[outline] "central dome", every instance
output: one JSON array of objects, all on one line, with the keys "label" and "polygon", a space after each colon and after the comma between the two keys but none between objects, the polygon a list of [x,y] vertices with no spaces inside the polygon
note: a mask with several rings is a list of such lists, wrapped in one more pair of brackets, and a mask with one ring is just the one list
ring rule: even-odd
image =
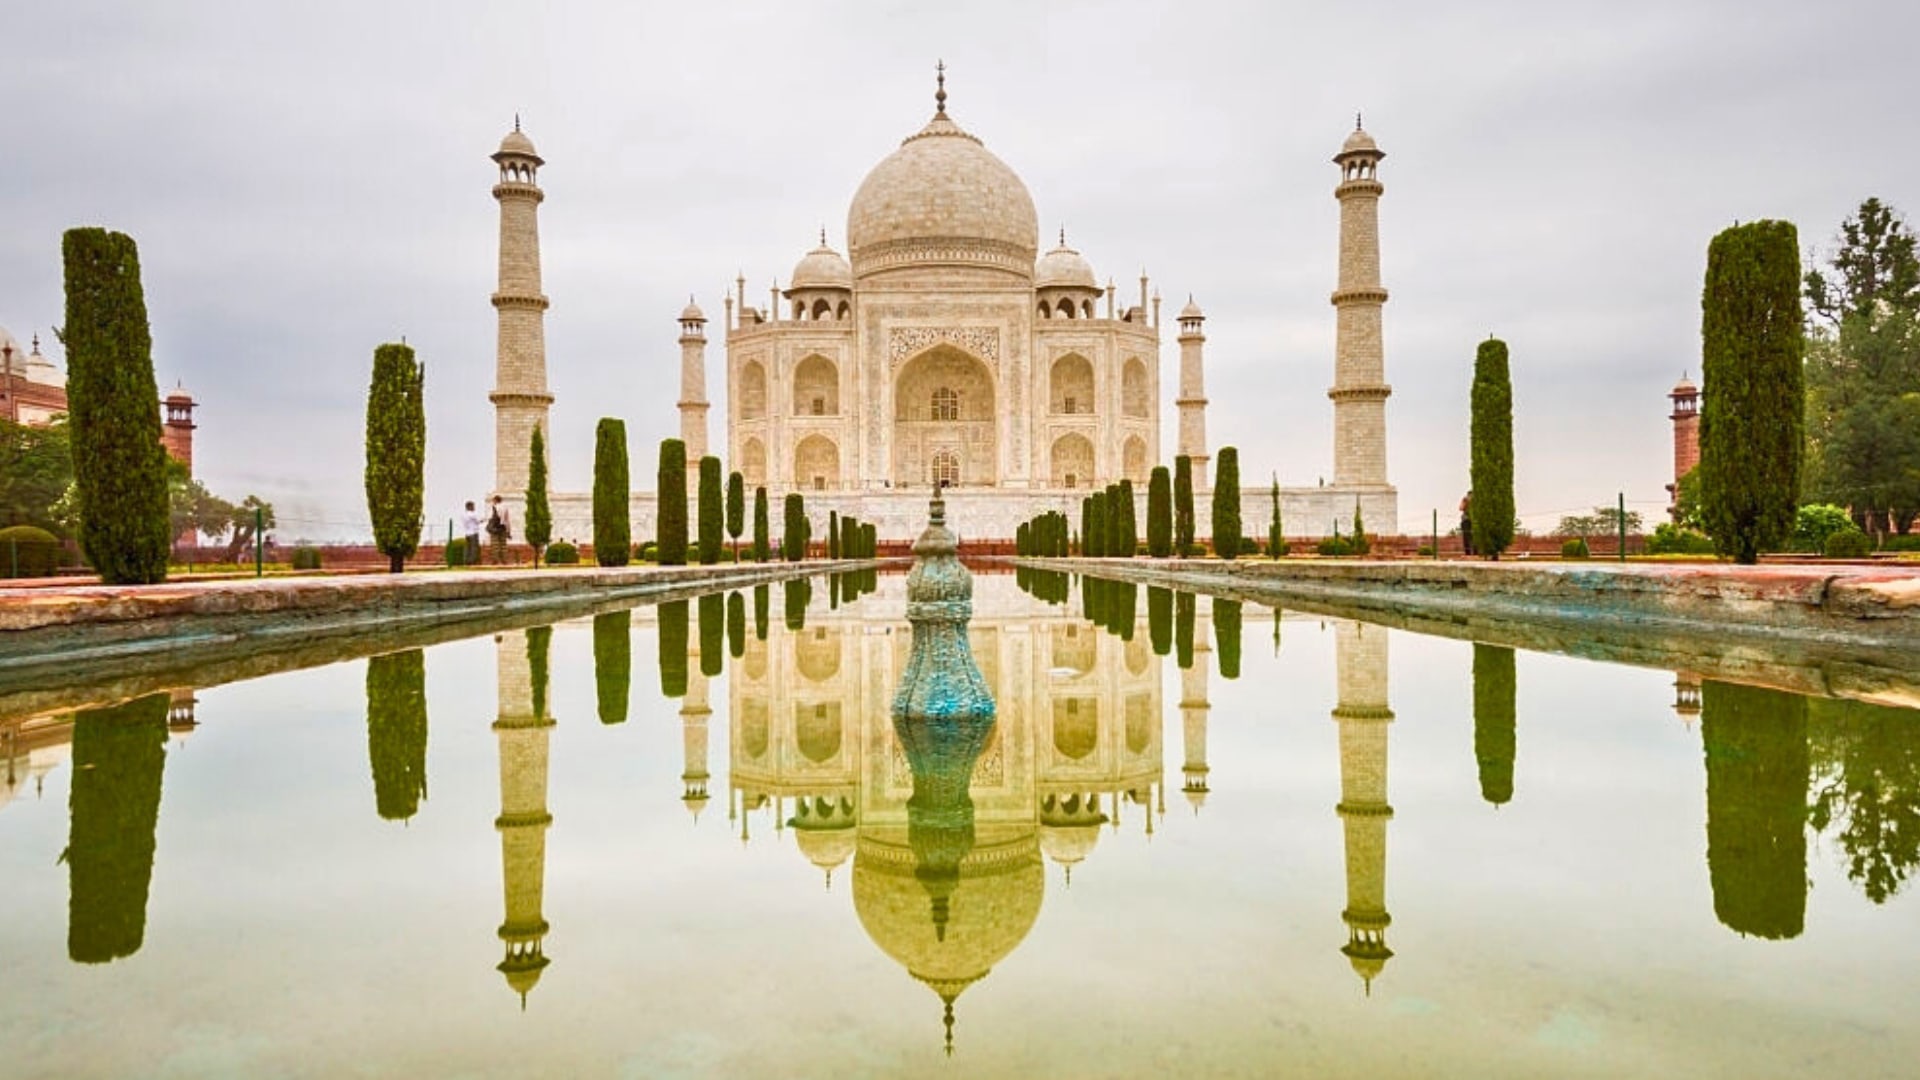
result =
[{"label": "central dome", "polygon": [[983,267],[1030,279],[1037,251],[1037,217],[1031,197],[1019,177],[975,137],[954,124],[941,109],[928,124],[872,169],[856,192],[849,210],[847,236],[855,278],[897,268],[932,265]]}]

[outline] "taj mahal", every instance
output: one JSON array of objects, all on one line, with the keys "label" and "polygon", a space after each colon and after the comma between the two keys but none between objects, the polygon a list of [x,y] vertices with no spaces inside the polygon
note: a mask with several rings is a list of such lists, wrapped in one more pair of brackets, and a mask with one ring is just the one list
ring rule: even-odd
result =
[{"label": "taj mahal", "polygon": [[[1144,505],[1150,471],[1189,455],[1201,518],[1211,482],[1202,308],[1189,297],[1177,314],[1178,377],[1162,372],[1162,299],[1144,272],[1127,298],[1059,234],[1044,253],[1035,203],[1018,174],[950,116],[942,68],[932,117],[868,172],[847,209],[845,255],[830,245],[827,233],[758,304],[741,277],[723,303],[725,407],[717,440],[709,439],[708,314],[692,299],[679,314],[679,431],[690,465],[709,453],[774,499],[799,490],[819,530],[831,510],[876,523],[882,538],[903,539],[916,530],[930,487],[945,484],[956,523],[974,538],[1012,537],[1018,523],[1048,509],[1076,515],[1083,495],[1125,478]],[[1350,523],[1357,509],[1371,532],[1397,532],[1397,492],[1387,480],[1382,310],[1377,219],[1379,147],[1357,123],[1335,157],[1341,225],[1334,342],[1332,483],[1281,489],[1287,533],[1313,536]],[[500,212],[497,364],[494,492],[515,503],[525,496],[532,430],[545,427],[554,397],[548,388],[537,217],[543,159],[517,121],[494,155]],[[591,535],[591,499],[583,492],[551,495],[556,538]],[[1257,529],[1271,511],[1265,463],[1249,463],[1242,516]],[[651,491],[630,496],[635,538],[654,536],[655,501]],[[1172,446],[1161,438],[1161,402],[1171,392],[1179,423]],[[651,475],[652,447],[631,447],[634,474]]]}]

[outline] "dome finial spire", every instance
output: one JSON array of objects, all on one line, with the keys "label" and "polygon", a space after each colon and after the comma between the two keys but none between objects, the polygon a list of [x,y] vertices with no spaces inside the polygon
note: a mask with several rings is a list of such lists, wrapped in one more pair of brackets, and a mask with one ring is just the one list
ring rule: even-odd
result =
[{"label": "dome finial spire", "polygon": [[1355,130],[1358,131],[1362,130],[1362,115],[1361,111],[1357,110],[1356,115]]},{"label": "dome finial spire", "polygon": [[517,111],[514,115],[514,132],[521,132],[521,119],[520,115]]},{"label": "dome finial spire", "polygon": [[819,242],[821,247],[823,248],[827,246],[826,228],[822,225],[819,231]]},{"label": "dome finial spire", "polygon": [[1064,227],[1062,224],[1059,231],[1059,245],[1064,249],[1067,245]]},{"label": "dome finial spire", "polygon": [[936,112],[938,116],[945,117],[945,105],[947,96],[944,85],[945,81],[945,68],[943,59],[937,61],[936,67],[937,79],[936,104],[937,108]]}]

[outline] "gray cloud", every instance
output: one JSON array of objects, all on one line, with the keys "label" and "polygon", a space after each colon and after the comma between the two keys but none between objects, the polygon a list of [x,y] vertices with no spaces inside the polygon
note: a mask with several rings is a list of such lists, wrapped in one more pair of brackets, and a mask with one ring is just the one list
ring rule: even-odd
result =
[{"label": "gray cloud", "polygon": [[[640,476],[676,420],[659,387],[677,372],[675,315],[691,290],[717,319],[722,291],[740,270],[758,299],[825,228],[841,245],[847,201],[865,172],[927,116],[933,58],[949,61],[953,114],[1025,177],[1049,234],[1058,226],[1128,298],[1143,265],[1176,306],[1191,291],[1207,310],[1213,438],[1241,446],[1246,475],[1307,484],[1328,473],[1336,217],[1332,155],[1358,107],[1389,156],[1382,169],[1391,472],[1410,530],[1465,488],[1466,395],[1474,344],[1493,331],[1514,347],[1520,508],[1539,518],[1614,498],[1657,506],[1670,465],[1664,390],[1697,360],[1697,297],[1707,239],[1733,220],[1784,216],[1816,247],[1867,194],[1920,211],[1920,150],[1897,132],[1920,83],[1907,54],[1920,18],[1905,4],[1454,5],[1409,11],[1249,4],[843,4],[786,5],[374,5],[34,5],[11,12],[0,102],[9,137],[0,188],[0,321],[22,336],[60,320],[60,230],[106,223],[140,240],[161,380],[183,380],[203,401],[198,461],[215,490],[273,498],[296,536],[360,532],[361,412],[372,347],[405,334],[428,363],[430,518],[490,481],[495,215],[487,156],[518,110],[549,163],[542,217],[558,485],[585,489],[596,416],[625,415]],[[716,357],[708,381],[716,401],[725,389]]]}]

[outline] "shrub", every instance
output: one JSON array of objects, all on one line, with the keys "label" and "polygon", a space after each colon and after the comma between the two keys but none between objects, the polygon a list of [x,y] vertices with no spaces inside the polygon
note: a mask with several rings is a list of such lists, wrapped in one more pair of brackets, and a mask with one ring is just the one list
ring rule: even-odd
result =
[{"label": "shrub", "polygon": [[366,411],[364,487],[377,548],[389,558],[389,571],[402,573],[405,560],[417,550],[423,514],[426,419],[423,403],[424,368],[416,362],[413,348],[403,344],[387,343],[376,348]]},{"label": "shrub", "polygon": [[1420,545],[1416,552],[1417,556],[1422,557],[1433,557],[1436,553],[1435,548],[1430,544]]},{"label": "shrub", "polygon": [[1851,559],[1864,558],[1871,554],[1872,546],[1870,538],[1862,531],[1849,524],[1846,528],[1834,531],[1824,538],[1823,552],[1826,557]]},{"label": "shrub", "polygon": [[1344,537],[1337,535],[1325,538],[1318,542],[1316,550],[1319,555],[1326,556],[1341,557],[1348,556],[1354,553],[1348,540]]},{"label": "shrub", "polygon": [[546,562],[550,565],[577,565],[580,561],[579,549],[572,543],[563,540],[551,543],[546,550]]},{"label": "shrub", "polygon": [[294,548],[290,558],[292,570],[318,570],[322,568],[322,561],[319,549],[308,545],[301,545]]},{"label": "shrub", "polygon": [[78,533],[81,549],[108,584],[151,584],[165,579],[171,538],[169,497],[165,477],[166,454],[159,445],[160,429],[149,329],[136,245],[130,237],[98,228],[70,229],[63,238],[66,308],[64,339],[67,350],[72,464],[80,514]]},{"label": "shrub", "polygon": [[1716,553],[1713,541],[1705,535],[1696,531],[1677,527],[1670,523],[1661,523],[1647,539],[1645,549],[1647,554],[1654,555],[1679,554],[1690,555],[1711,555]]},{"label": "shrub", "polygon": [[[1589,547],[1583,538],[1576,537],[1565,540],[1561,547],[1561,558],[1571,560],[1584,560],[1590,558]],[[1427,549],[1422,548],[1423,553],[1429,553]]]},{"label": "shrub", "polygon": [[21,578],[52,576],[61,565],[63,551],[60,542],[52,533],[34,526],[19,525],[0,529],[0,576]]},{"label": "shrub", "polygon": [[445,547],[443,557],[444,564],[448,567],[462,567],[466,565],[466,542],[464,537],[455,537]]},{"label": "shrub", "polygon": [[1846,510],[1841,507],[1828,504],[1801,505],[1796,512],[1795,526],[1791,542],[1792,550],[1817,553],[1824,552],[1827,539],[1834,532],[1856,528]]},{"label": "shrub", "polygon": [[1759,551],[1783,541],[1793,526],[1804,450],[1804,340],[1797,231],[1790,222],[1763,220],[1725,229],[1711,241],[1702,297],[1702,339],[1705,391],[1699,428],[1702,518],[1721,549],[1743,565],[1756,562]]},{"label": "shrub", "polygon": [[636,545],[634,549],[634,558],[640,561],[651,562],[656,562],[658,558],[657,545],[650,540]]},{"label": "shrub", "polygon": [[1900,552],[1907,552],[1920,551],[1920,534],[1890,535],[1885,538],[1881,546],[1883,551]]},{"label": "shrub", "polygon": [[[609,567],[626,565],[631,550],[630,483],[627,436],[624,421],[604,416],[597,423],[592,496],[593,555],[599,565]],[[549,561],[555,561],[550,552]]]}]

